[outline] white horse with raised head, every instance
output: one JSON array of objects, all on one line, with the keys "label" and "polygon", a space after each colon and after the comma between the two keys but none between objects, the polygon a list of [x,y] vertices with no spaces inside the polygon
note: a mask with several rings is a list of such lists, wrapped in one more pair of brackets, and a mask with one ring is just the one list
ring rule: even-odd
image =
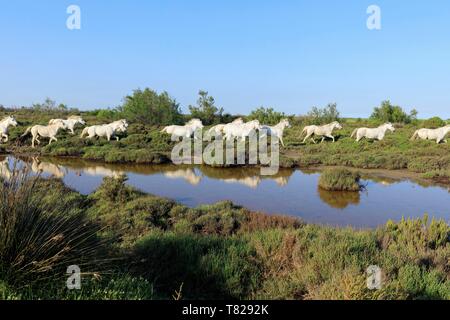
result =
[{"label": "white horse with raised head", "polygon": [[[218,136],[223,134],[224,129],[228,124],[219,124],[210,128],[207,133],[208,136]],[[238,118],[231,122],[230,124],[243,124],[244,122],[242,118]]]},{"label": "white horse with raised head", "polygon": [[128,129],[127,128],[123,122],[119,120],[109,124],[89,126],[89,127],[84,128],[82,132],[80,137],[82,138],[86,135],[87,135],[87,139],[90,139],[96,137],[96,136],[101,137],[106,137],[109,142],[113,136],[114,137],[115,137],[118,142],[120,137],[116,136],[117,131],[118,132],[124,132]]},{"label": "white horse with raised head", "polygon": [[225,135],[225,139],[230,140],[228,139],[241,138],[244,142],[247,136],[248,137],[252,131],[261,129],[261,125],[259,121],[257,120],[253,120],[242,124],[236,123],[232,123],[228,124],[224,127],[223,132]]},{"label": "white horse with raised head", "polygon": [[358,142],[363,138],[371,139],[375,139],[380,141],[384,139],[385,135],[388,130],[392,132],[396,131],[395,130],[394,126],[390,123],[386,123],[376,128],[364,128],[366,127],[356,129],[352,132],[351,137],[352,139],[356,134],[356,141]]},{"label": "white horse with raised head", "polygon": [[86,124],[84,120],[83,120],[81,116],[69,116],[67,120],[61,119],[51,119],[49,122],[50,125],[60,122],[64,124],[65,125],[65,129],[68,129],[72,135],[75,134],[74,129],[76,124],[86,125],[84,124]]},{"label": "white horse with raised head", "polygon": [[9,116],[0,121],[0,142],[3,142],[3,139],[5,139],[4,142],[7,142],[9,138],[8,133],[8,129],[11,125],[12,126],[16,127],[18,124],[14,117],[13,116]]},{"label": "white horse with raised head", "polygon": [[285,129],[290,127],[290,124],[288,119],[282,119],[278,124],[274,126],[270,126],[264,125],[261,128],[262,131],[270,136],[278,138],[281,143],[283,147],[285,146],[283,140],[283,134]]},{"label": "white horse with raised head", "polygon": [[307,134],[306,135],[303,141],[304,144],[308,138],[312,138],[311,139],[315,144],[316,142],[312,137],[313,135],[318,136],[322,136],[322,142],[324,141],[326,137],[331,138],[335,143],[335,138],[332,134],[333,130],[338,129],[342,129],[342,127],[338,121],[336,121],[332,122],[332,123],[320,126],[314,125],[306,126],[302,131],[300,136],[301,136],[305,133]]},{"label": "white horse with raised head", "polygon": [[425,129],[427,128],[420,129],[416,131],[415,132],[411,138],[411,140],[415,140],[415,139],[419,138],[423,140],[435,140],[438,145],[443,140],[446,144],[447,142],[446,138],[445,140],[446,135],[450,132],[450,125],[446,125],[446,126],[440,128],[434,129]]},{"label": "white horse with raised head", "polygon": [[[196,130],[204,127],[201,120],[197,119],[192,119],[183,126],[177,125],[165,126],[167,127],[163,128],[161,132],[164,132],[173,136],[190,138],[194,134]],[[194,136],[196,139],[195,134]]]},{"label": "white horse with raised head", "polygon": [[54,124],[45,126],[41,125],[36,125],[28,128],[22,136],[23,138],[31,132],[32,136],[32,146],[34,149],[35,145],[35,140],[39,145],[40,143],[39,137],[45,138],[49,138],[49,145],[50,145],[52,141],[58,141],[56,137],[57,134],[60,129],[64,129],[65,125],[61,122],[57,122]]}]

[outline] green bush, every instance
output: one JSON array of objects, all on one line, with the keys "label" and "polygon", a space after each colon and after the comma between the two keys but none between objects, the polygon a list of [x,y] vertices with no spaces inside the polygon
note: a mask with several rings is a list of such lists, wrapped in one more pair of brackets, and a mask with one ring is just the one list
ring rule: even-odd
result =
[{"label": "green bush", "polygon": [[358,191],[362,188],[359,182],[361,176],[357,173],[347,169],[328,169],[323,171],[320,177],[319,182],[319,187],[325,190],[332,191]]}]

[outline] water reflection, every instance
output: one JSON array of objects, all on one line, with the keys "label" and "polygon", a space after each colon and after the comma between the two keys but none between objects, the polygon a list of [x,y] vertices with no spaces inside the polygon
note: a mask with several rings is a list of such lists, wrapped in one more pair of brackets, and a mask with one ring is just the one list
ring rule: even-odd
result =
[{"label": "water reflection", "polygon": [[321,200],[333,208],[340,209],[344,209],[350,205],[358,205],[360,202],[360,192],[345,192],[331,191],[327,191],[319,187],[318,188],[318,193]]},{"label": "water reflection", "polygon": [[[330,192],[318,188],[319,170],[304,170],[282,169],[274,176],[260,176],[260,169],[255,167],[217,168],[201,166],[147,165],[129,164],[125,165],[100,163],[78,159],[65,158],[61,159],[36,157],[37,158],[21,158],[17,166],[27,166],[35,173],[60,178],[70,187],[84,194],[92,193],[102,182],[103,177],[117,177],[124,174],[128,175],[128,183],[145,192],[173,199],[188,206],[195,206],[229,200],[251,209],[265,212],[298,216],[307,222],[342,226],[373,227],[383,224],[390,219],[399,220],[403,217],[421,217],[425,213],[448,221],[450,216],[450,199],[447,187],[441,187],[422,180],[416,181],[412,178],[398,177],[393,172],[362,172],[362,183],[367,186],[365,192]],[[15,157],[0,157],[0,178],[10,179],[15,161]]]}]

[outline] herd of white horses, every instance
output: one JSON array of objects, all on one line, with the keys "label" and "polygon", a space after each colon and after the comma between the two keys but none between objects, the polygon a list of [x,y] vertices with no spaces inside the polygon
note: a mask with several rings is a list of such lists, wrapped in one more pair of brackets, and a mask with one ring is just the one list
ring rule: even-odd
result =
[{"label": "herd of white horses", "polygon": [[[206,132],[207,136],[222,137],[227,140],[232,139],[242,139],[243,142],[253,132],[259,131],[264,135],[269,135],[280,141],[284,147],[283,136],[284,130],[290,127],[289,119],[282,119],[276,126],[263,125],[257,120],[253,120],[246,122],[241,118],[239,118],[230,123],[215,125]],[[59,130],[68,130],[71,134],[75,134],[74,129],[77,124],[87,125],[81,116],[71,116],[67,119],[53,119],[49,121],[48,125],[37,125],[27,128],[22,137],[26,137],[30,132],[32,136],[31,144],[34,149],[36,141],[40,145],[40,138],[49,138],[49,144],[57,140],[56,136]],[[88,126],[83,129],[81,134],[81,138],[87,136],[88,140],[97,137],[104,137],[109,141],[113,138],[120,140],[116,133],[126,132],[129,125],[126,119],[122,119],[108,124]],[[339,122],[335,121],[329,124],[319,126],[315,125],[306,126],[302,131],[300,136],[305,135],[303,142],[305,144],[308,138],[316,144],[314,137],[322,137],[321,143],[327,138],[331,139],[335,142],[334,130],[338,130],[343,128]],[[198,139],[195,133],[199,129],[203,129],[202,121],[198,119],[192,119],[184,125],[173,125],[165,127],[162,131],[173,136],[189,138],[193,136]],[[351,137],[355,137],[358,143],[362,138],[377,140],[383,140],[387,131],[395,132],[395,127],[390,123],[386,123],[376,128],[357,128],[352,132]],[[416,131],[411,138],[411,140],[419,139],[428,140],[433,140],[437,143],[443,142],[447,143],[446,136],[450,131],[450,124],[443,127],[435,129],[428,129],[424,128]],[[8,142],[8,128],[12,126],[17,126],[18,124],[14,116],[8,116],[0,121],[0,142]]]}]

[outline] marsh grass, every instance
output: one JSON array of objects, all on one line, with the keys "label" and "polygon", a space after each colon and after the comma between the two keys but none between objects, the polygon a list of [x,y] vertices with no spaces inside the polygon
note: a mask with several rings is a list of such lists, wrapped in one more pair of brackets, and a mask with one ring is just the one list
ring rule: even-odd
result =
[{"label": "marsh grass", "polygon": [[319,188],[329,191],[346,191],[357,192],[361,190],[362,186],[360,183],[360,174],[351,170],[343,168],[337,168],[333,169],[327,169],[322,172],[319,179]]},{"label": "marsh grass", "polygon": [[28,287],[64,278],[67,266],[78,265],[85,273],[99,271],[103,262],[101,253],[105,246],[96,235],[100,227],[91,221],[87,220],[85,214],[72,204],[74,204],[69,198],[61,199],[59,203],[46,203],[44,194],[48,194],[48,189],[41,190],[40,177],[31,177],[26,169],[19,170],[15,169],[10,179],[0,181],[0,279],[6,285],[14,287]]}]

